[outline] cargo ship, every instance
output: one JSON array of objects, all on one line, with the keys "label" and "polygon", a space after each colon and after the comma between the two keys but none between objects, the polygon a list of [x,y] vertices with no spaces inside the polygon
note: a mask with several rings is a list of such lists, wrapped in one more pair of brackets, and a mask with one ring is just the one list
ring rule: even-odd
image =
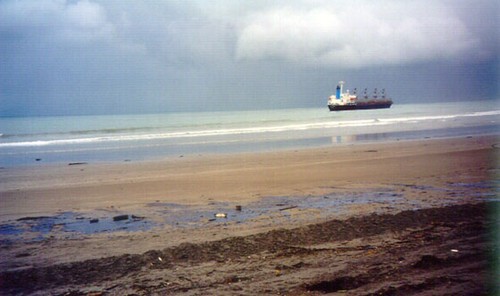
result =
[{"label": "cargo ship", "polygon": [[370,109],[375,109],[390,108],[393,103],[391,99],[386,97],[385,88],[379,94],[377,88],[376,88],[370,97],[366,88],[364,90],[362,95],[358,96],[356,87],[354,89],[352,95],[349,90],[343,93],[343,88],[344,82],[340,81],[337,86],[335,95],[330,96],[328,102],[329,111],[359,110]]}]

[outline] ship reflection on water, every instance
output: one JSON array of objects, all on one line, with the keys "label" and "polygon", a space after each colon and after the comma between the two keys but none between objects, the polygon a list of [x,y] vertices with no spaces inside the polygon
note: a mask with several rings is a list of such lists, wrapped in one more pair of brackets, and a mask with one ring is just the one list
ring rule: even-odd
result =
[{"label": "ship reflection on water", "polygon": [[389,132],[377,133],[370,133],[350,135],[337,135],[330,137],[331,144],[352,144],[358,142],[378,142],[391,141],[427,139],[445,138],[456,137],[487,135],[497,135],[499,128],[497,124],[491,124],[489,125],[467,126],[459,127],[418,130],[410,130]]},{"label": "ship reflection on water", "polygon": [[340,144],[353,143],[363,141],[382,141],[387,140],[391,138],[389,134],[387,133],[372,133],[374,134],[370,134],[348,135],[341,135],[332,137],[331,140],[332,144]]}]

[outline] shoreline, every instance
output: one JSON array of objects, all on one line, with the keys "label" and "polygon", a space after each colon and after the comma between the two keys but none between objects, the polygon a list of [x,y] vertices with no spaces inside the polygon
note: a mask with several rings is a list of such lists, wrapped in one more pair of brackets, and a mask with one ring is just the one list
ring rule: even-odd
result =
[{"label": "shoreline", "polygon": [[477,124],[471,123],[464,126],[448,126],[434,127],[430,125],[415,129],[410,126],[402,126],[396,130],[386,130],[384,125],[349,127],[345,130],[337,130],[333,133],[328,128],[314,128],[305,130],[264,133],[198,137],[195,141],[188,137],[139,141],[132,141],[100,143],[79,146],[66,145],[30,147],[14,147],[2,152],[3,160],[1,168],[27,167],[40,165],[61,164],[113,163],[155,161],[161,161],[166,158],[189,157],[204,155],[227,155],[270,152],[322,148],[335,148],[347,145],[382,144],[403,141],[417,141],[431,139],[439,140],[475,136],[490,137],[499,136],[499,125],[492,121],[488,123]]}]

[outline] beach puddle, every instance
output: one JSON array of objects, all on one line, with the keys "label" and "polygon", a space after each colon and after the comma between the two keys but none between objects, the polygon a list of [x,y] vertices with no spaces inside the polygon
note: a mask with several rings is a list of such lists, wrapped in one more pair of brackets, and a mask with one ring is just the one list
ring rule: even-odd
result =
[{"label": "beach puddle", "polygon": [[[100,233],[122,231],[141,231],[148,230],[154,226],[154,223],[143,218],[132,215],[121,215],[110,217],[89,218],[84,216],[80,213],[72,212],[64,212],[53,216],[46,216],[24,217],[8,223],[0,225],[1,243],[7,243],[18,240],[33,241],[31,242],[40,241],[56,237],[61,238],[75,238],[82,235],[88,235]],[[115,219],[120,216],[122,219]]]},{"label": "beach puddle", "polygon": [[495,184],[496,182],[498,186],[498,182],[487,181],[483,181],[481,182],[467,183],[461,182],[451,183],[450,186],[455,187],[470,189],[493,189],[495,188]]},{"label": "beach puddle", "polygon": [[18,235],[23,233],[23,230],[13,225],[7,224],[3,224],[5,225],[0,225],[0,234],[4,236],[13,235]]},{"label": "beach puddle", "polygon": [[[6,243],[17,241],[39,241],[62,238],[77,239],[87,235],[105,233],[147,231],[155,227],[193,228],[211,225],[219,225],[245,223],[267,220],[271,223],[294,221],[305,221],[311,218],[327,218],[348,213],[357,213],[361,210],[366,209],[371,213],[381,213],[388,209],[413,210],[436,206],[435,201],[423,199],[407,198],[404,193],[400,193],[392,187],[387,187],[348,193],[333,193],[317,196],[280,196],[264,197],[256,201],[243,205],[230,202],[212,202],[206,205],[185,205],[173,203],[157,202],[147,204],[141,212],[148,217],[139,217],[128,213],[114,212],[112,216],[107,210],[97,210],[91,213],[63,212],[53,216],[26,217],[0,225],[0,243]],[[451,204],[470,197],[485,200],[498,200],[494,191],[495,185],[491,182],[479,182],[477,183],[451,183],[449,188],[441,188],[428,186],[405,184],[392,184],[398,187],[404,187],[425,192],[434,191],[446,192],[449,197],[440,201],[442,205]]]},{"label": "beach puddle", "polygon": [[394,185],[406,188],[422,191],[437,191],[444,192],[449,191],[448,189],[444,188],[437,187],[426,185],[405,184],[403,184],[395,183],[397,184],[392,184]]},{"label": "beach puddle", "polygon": [[[452,188],[451,192],[456,196],[467,197],[473,197],[481,201],[498,201],[498,195],[496,189],[500,184],[500,182],[496,181],[482,181],[480,182],[473,182],[469,183],[463,182],[457,182],[451,183],[448,185]],[[458,193],[453,190],[458,190]]]},{"label": "beach puddle", "polygon": [[82,236],[103,233],[146,231],[156,227],[168,226],[178,228],[201,227],[208,225],[232,223],[249,223],[257,219],[264,218],[276,221],[284,221],[294,219],[301,215],[306,216],[313,211],[315,217],[324,217],[346,212],[350,206],[369,204],[392,205],[407,203],[403,196],[389,189],[383,191],[343,194],[331,194],[319,196],[283,196],[265,197],[257,201],[242,206],[227,202],[214,202],[204,206],[196,206],[158,202],[146,204],[148,217],[141,217],[117,212],[113,217],[109,213],[97,211],[90,216],[75,212],[65,212],[52,216],[26,217],[0,225],[1,243],[7,243],[20,240],[33,242],[56,238],[71,239],[81,238]]},{"label": "beach puddle", "polygon": [[247,207],[241,209],[241,211],[236,210],[236,205],[226,202],[216,202],[204,207],[194,206],[188,206],[179,204],[165,203],[151,203],[147,205],[153,207],[163,218],[163,222],[168,225],[176,227],[182,227],[199,226],[208,223],[222,223],[233,222],[240,223],[259,216],[268,211],[268,209],[263,208],[256,210],[251,210]]},{"label": "beach puddle", "polygon": [[199,206],[189,206],[177,204],[156,202],[147,205],[155,209],[163,218],[164,223],[176,227],[198,227],[210,223],[214,224],[221,223],[245,223],[262,217],[266,217],[270,219],[292,219],[298,215],[306,215],[311,210],[315,212],[315,215],[324,216],[341,213],[353,205],[374,204],[394,205],[406,202],[403,196],[388,189],[388,192],[379,192],[343,194],[331,194],[319,196],[281,196],[265,197],[257,201],[241,206],[238,210],[236,204],[228,202],[215,202],[203,207]]}]

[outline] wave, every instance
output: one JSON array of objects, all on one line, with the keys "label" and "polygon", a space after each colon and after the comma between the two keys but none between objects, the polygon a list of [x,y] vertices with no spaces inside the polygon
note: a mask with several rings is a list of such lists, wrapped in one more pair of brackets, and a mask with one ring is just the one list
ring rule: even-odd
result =
[{"label": "wave", "polygon": [[487,116],[500,115],[500,110],[494,110],[492,111],[475,112],[471,113],[464,114],[442,115],[426,116],[404,117],[396,118],[380,119],[381,121],[392,122],[418,121],[437,120],[451,119],[463,117],[474,117]]},{"label": "wave", "polygon": [[99,129],[79,130],[63,132],[52,132],[30,133],[4,134],[0,133],[0,138],[25,138],[41,136],[45,137],[56,136],[72,136],[98,134],[117,134],[131,132],[141,132],[153,130],[160,128],[150,127],[137,127],[133,128],[111,128]]},{"label": "wave", "polygon": [[[23,138],[46,137],[69,137],[74,136],[97,135],[119,134],[130,133],[142,133],[156,131],[164,129],[168,127],[154,126],[143,126],[139,127],[110,128],[96,129],[87,129],[66,131],[50,132],[28,133],[5,133],[7,134],[0,133],[0,138],[4,139]],[[169,124],[168,128],[171,129],[179,130],[188,128],[193,130],[210,127],[215,129],[223,124],[215,122],[209,123],[203,122],[205,123],[191,123],[190,125],[184,126],[181,124]],[[275,124],[293,122],[293,120],[283,120],[265,120],[257,121],[260,125],[267,124]],[[245,122],[241,122],[237,124],[245,124]]]},{"label": "wave", "polygon": [[[474,117],[500,115],[500,110],[495,110],[491,111],[477,112],[462,114],[446,115],[424,116],[389,118],[382,118],[342,121],[331,121],[307,123],[288,124],[284,125],[259,127],[194,130],[159,133],[135,134],[122,134],[125,132],[139,131],[146,128],[111,129],[103,131],[118,135],[110,136],[101,136],[81,138],[43,140],[0,143],[0,148],[5,147],[29,147],[55,145],[87,144],[98,143],[128,141],[140,141],[155,140],[177,138],[204,137],[234,135],[252,134],[293,131],[334,128],[371,126],[380,125],[387,125],[438,120],[443,120],[464,117]],[[77,132],[80,136],[93,131],[86,131],[84,132]]]}]

